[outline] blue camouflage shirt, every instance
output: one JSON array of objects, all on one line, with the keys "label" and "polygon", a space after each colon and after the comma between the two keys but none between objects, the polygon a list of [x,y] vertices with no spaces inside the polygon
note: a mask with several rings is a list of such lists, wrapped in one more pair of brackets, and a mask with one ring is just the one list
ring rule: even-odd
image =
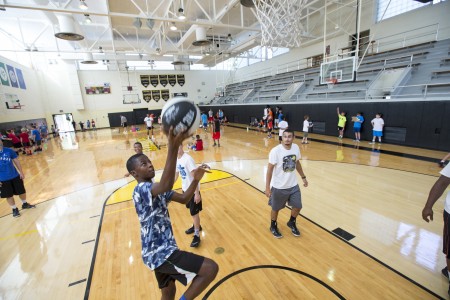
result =
[{"label": "blue camouflage shirt", "polygon": [[173,195],[173,191],[171,191],[152,197],[151,192],[153,183],[149,182],[140,182],[135,188],[133,194],[133,199],[136,211],[138,215],[141,227],[142,258],[144,262],[149,268],[153,270],[163,264],[170,255],[178,248],[174,237],[168,210],[168,204]]}]

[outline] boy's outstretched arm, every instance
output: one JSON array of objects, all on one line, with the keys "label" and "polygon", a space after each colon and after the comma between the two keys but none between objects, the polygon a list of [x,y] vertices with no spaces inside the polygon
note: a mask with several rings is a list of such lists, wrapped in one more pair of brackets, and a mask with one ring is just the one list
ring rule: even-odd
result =
[{"label": "boy's outstretched arm", "polygon": [[188,203],[194,194],[196,190],[201,179],[205,173],[211,173],[211,172],[207,170],[209,169],[203,165],[199,167],[192,171],[194,178],[189,187],[183,194],[178,193],[174,193],[171,200],[175,202],[178,202],[184,204]]},{"label": "boy's outstretched arm", "polygon": [[166,161],[160,183],[154,183],[151,192],[153,196],[166,192],[170,191],[173,186],[175,178],[175,174],[177,155],[179,147],[185,139],[189,137],[188,132],[180,133],[174,136],[174,129],[175,128],[171,127],[167,136],[168,140],[168,147],[167,145],[168,152]]}]

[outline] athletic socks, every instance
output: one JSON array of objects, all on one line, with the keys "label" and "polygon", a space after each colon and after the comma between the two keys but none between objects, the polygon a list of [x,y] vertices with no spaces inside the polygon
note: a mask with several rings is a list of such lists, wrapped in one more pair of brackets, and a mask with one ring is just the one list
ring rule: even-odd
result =
[{"label": "athletic socks", "polygon": [[195,236],[199,236],[199,229],[194,229],[194,234]]},{"label": "athletic socks", "polygon": [[17,208],[16,205],[14,205],[10,207],[13,209],[16,209]]},{"label": "athletic socks", "polygon": [[296,221],[296,217],[291,216],[289,222],[291,223]]},{"label": "athletic socks", "polygon": [[22,200],[21,198],[21,200],[23,204],[27,203],[27,200]]}]

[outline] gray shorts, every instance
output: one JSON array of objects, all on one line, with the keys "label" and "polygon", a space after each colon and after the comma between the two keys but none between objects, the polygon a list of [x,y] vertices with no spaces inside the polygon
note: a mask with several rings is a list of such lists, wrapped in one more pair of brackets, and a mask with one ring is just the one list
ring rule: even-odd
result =
[{"label": "gray shorts", "polygon": [[286,189],[277,189],[272,187],[271,191],[271,195],[268,203],[272,208],[272,210],[277,211],[281,210],[287,204],[292,207],[302,209],[301,194],[300,189],[298,185],[294,186],[294,187]]}]

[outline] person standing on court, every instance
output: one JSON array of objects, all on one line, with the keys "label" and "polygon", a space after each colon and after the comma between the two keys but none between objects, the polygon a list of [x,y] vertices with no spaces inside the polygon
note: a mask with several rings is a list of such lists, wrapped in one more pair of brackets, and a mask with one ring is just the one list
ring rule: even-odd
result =
[{"label": "person standing on court", "polygon": [[145,265],[154,271],[159,287],[162,293],[162,299],[174,299],[176,292],[175,279],[184,285],[191,283],[180,299],[193,299],[203,292],[216,276],[218,271],[218,265],[211,259],[191,253],[180,250],[177,245],[174,236],[168,209],[168,203],[173,202],[185,204],[192,198],[201,178],[207,170],[201,167],[194,171],[193,180],[186,192],[182,194],[177,193],[172,190],[174,182],[178,148],[188,136],[187,132],[174,135],[172,127],[168,134],[167,157],[160,182],[151,182],[155,175],[153,164],[145,154],[135,154],[128,159],[126,166],[129,173],[136,179],[138,183],[133,192],[133,200],[140,223],[141,231],[142,258]]},{"label": "person standing on court", "polygon": [[[128,132],[127,131],[127,118],[125,116],[121,115],[120,114],[121,126],[122,127],[124,128],[124,133]],[[119,131],[120,133],[120,130]]]},{"label": "person standing on court", "polygon": [[[215,117],[214,115],[213,128],[213,132],[212,137],[214,142],[213,146],[215,147],[217,144],[219,148],[220,146],[220,136],[221,138],[220,131],[220,119],[219,121],[217,114]],[[216,145],[216,141],[217,139],[217,143]]]},{"label": "person standing on court", "polygon": [[347,119],[346,118],[346,114],[343,110],[341,113],[338,106],[337,108],[337,114],[339,119],[338,122],[338,126],[339,138],[343,138],[344,130]]},{"label": "person standing on court", "polygon": [[363,117],[361,112],[358,112],[356,116],[353,120],[354,124],[353,126],[353,130],[355,134],[355,141],[359,143],[361,138],[360,135],[362,124],[364,121],[364,117]]},{"label": "person standing on court", "polygon": [[302,144],[308,144],[308,142],[309,128],[312,127],[312,123],[309,122],[309,115],[305,115],[304,118],[303,127],[303,131],[304,135],[302,140]]},{"label": "person standing on court", "polygon": [[150,138],[150,130],[151,132],[151,136],[153,139],[153,125],[154,119],[152,115],[150,114],[149,114],[145,117],[144,122],[146,123],[147,131],[147,135],[149,140]]},{"label": "person standing on court", "polygon": [[[189,247],[198,247],[201,241],[200,236],[200,232],[202,228],[200,224],[200,215],[199,215],[202,210],[202,198],[200,192],[200,184],[198,184],[193,196],[185,206],[189,209],[193,220],[193,225],[185,231],[186,234],[190,234],[194,233],[193,239]],[[183,193],[188,190],[190,185],[193,180],[193,173],[196,168],[195,161],[191,156],[184,152],[183,145],[179,145],[176,166],[176,172],[175,181],[181,174],[182,189]]]},{"label": "person standing on court", "polygon": [[374,144],[376,139],[377,136],[380,144],[383,142],[382,141],[381,139],[383,135],[384,120],[381,117],[381,113],[377,113],[375,118],[371,121],[372,127],[373,125],[373,137],[372,142],[368,143],[370,144]]},{"label": "person standing on court", "polygon": [[278,228],[277,220],[278,212],[288,204],[292,207],[291,216],[287,224],[294,236],[300,236],[300,232],[296,225],[296,219],[302,209],[301,194],[295,171],[301,176],[304,187],[308,187],[308,182],[302,168],[300,161],[300,151],[299,146],[293,143],[294,137],[294,131],[290,129],[286,129],[283,133],[282,139],[282,143],[271,150],[269,154],[269,161],[266,176],[266,186],[265,193],[269,200],[269,204],[271,207],[271,221],[270,230],[275,238],[281,238],[283,237]]},{"label": "person standing on court", "polygon": [[3,147],[3,142],[0,138],[0,198],[5,198],[12,209],[12,214],[14,218],[20,217],[19,209],[15,205],[14,195],[18,195],[22,202],[22,209],[28,209],[35,208],[36,206],[28,203],[26,199],[26,192],[23,181],[25,177],[16,152],[11,149]]},{"label": "person standing on court", "polygon": [[[440,172],[441,176],[437,180],[431,189],[425,206],[422,211],[422,217],[426,222],[433,221],[433,211],[432,209],[434,205],[444,192],[450,184],[450,163]],[[450,258],[450,190],[446,196],[445,204],[443,214],[444,225],[443,236],[443,252],[446,256],[446,267],[443,268],[441,272],[447,279],[449,278]],[[448,294],[450,295],[450,284],[449,286]]]}]

